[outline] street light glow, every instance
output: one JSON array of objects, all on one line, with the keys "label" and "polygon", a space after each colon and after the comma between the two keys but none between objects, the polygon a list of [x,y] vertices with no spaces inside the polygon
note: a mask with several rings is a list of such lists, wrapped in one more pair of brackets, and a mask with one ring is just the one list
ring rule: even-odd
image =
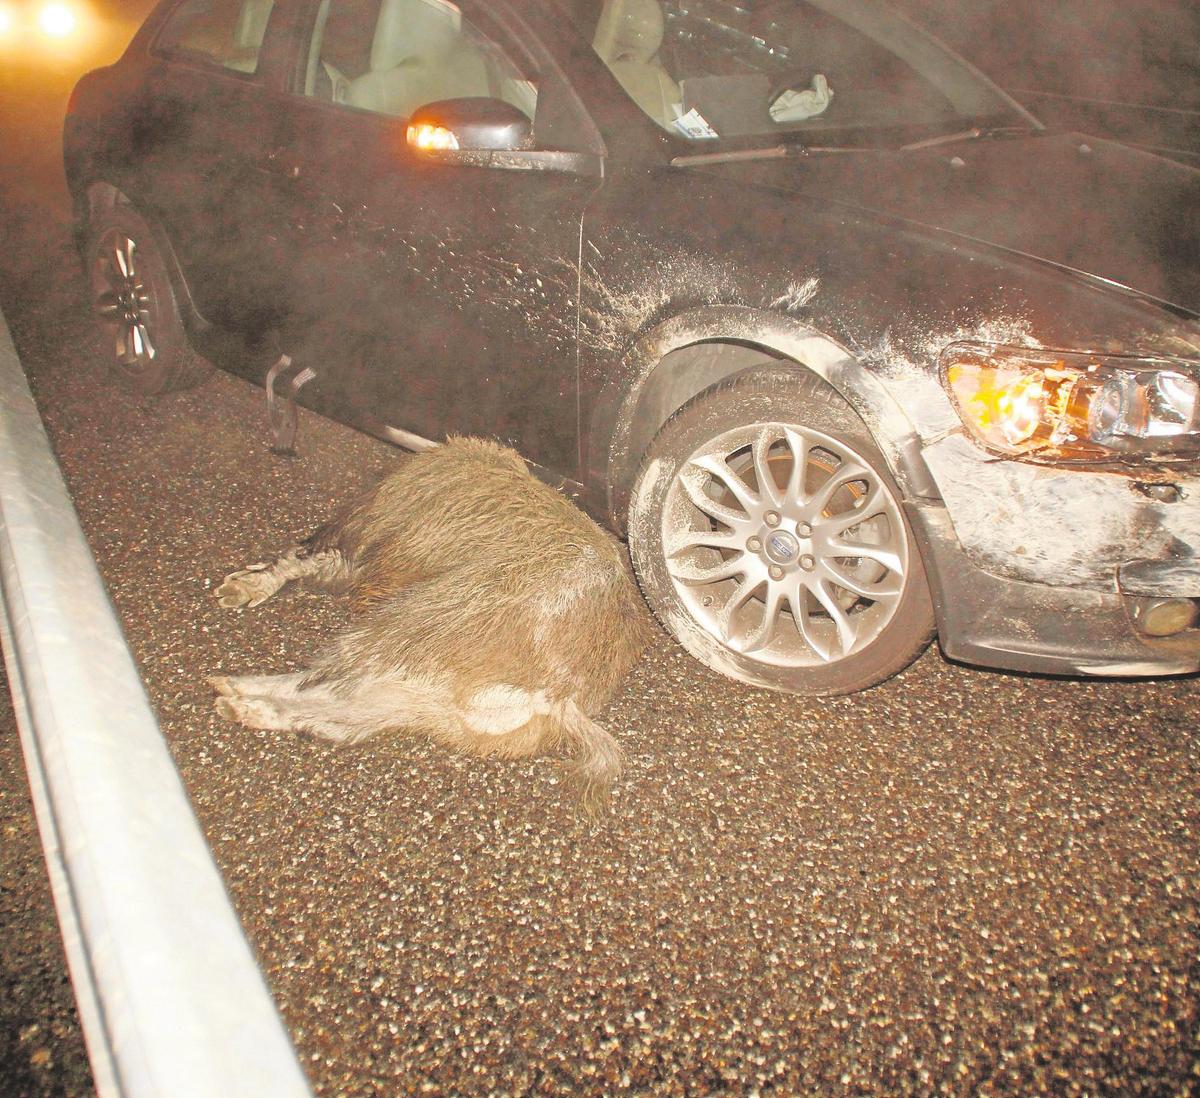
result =
[{"label": "street light glow", "polygon": [[0,37],[6,36],[12,31],[14,24],[14,17],[12,9],[6,5],[0,5]]}]

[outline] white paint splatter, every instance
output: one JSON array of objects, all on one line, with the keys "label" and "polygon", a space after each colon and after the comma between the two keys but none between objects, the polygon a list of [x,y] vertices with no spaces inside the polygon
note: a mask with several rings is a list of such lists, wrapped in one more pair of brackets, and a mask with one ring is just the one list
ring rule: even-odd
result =
[{"label": "white paint splatter", "polygon": [[654,457],[647,467],[639,487],[632,500],[629,517],[629,539],[644,541],[648,538],[653,511],[652,504],[663,469],[661,458]]},{"label": "white paint splatter", "polygon": [[972,342],[1016,346],[1040,350],[1043,346],[1032,334],[1029,319],[1022,317],[1011,317],[1002,315],[983,320],[971,326],[961,326],[956,330],[930,334],[923,347],[924,354],[932,364],[945,347],[954,342]]},{"label": "white paint splatter", "polygon": [[584,293],[581,303],[582,326],[580,336],[585,345],[604,350],[620,350],[636,335],[642,331],[653,316],[667,305],[683,290],[706,304],[745,304],[736,291],[745,280],[733,266],[709,260],[700,260],[683,251],[672,254],[663,254],[636,285],[614,286],[607,283],[590,263],[585,263],[582,280]]},{"label": "white paint splatter", "polygon": [[1131,559],[1151,559],[1179,552],[1179,542],[1200,550],[1200,514],[1185,499],[1200,491],[1200,481],[1181,477],[1185,503],[1155,504],[1131,491],[1128,475],[991,459],[962,436],[950,436],[924,450],[926,461],[945,501],[959,541],[976,562],[1012,578],[1061,586],[1113,588],[1116,567]]},{"label": "white paint splatter", "polygon": [[1038,349],[1042,346],[1033,336],[1027,318],[1002,315],[982,320],[973,325],[930,333],[919,343],[916,353],[907,353],[897,346],[891,330],[887,331],[873,346],[856,348],[861,362],[870,368],[889,389],[923,439],[932,440],[948,432],[961,429],[961,421],[938,377],[937,360],[943,349],[952,343],[964,341],[1010,345]]},{"label": "white paint splatter", "polygon": [[816,295],[821,281],[815,277],[811,277],[801,283],[792,282],[783,294],[771,301],[768,307],[774,309],[781,308],[788,312],[800,309],[808,305]]}]

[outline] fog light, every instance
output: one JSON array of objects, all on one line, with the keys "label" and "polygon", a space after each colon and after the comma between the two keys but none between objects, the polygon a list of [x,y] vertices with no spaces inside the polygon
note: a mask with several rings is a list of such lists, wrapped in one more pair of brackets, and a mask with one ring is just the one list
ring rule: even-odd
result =
[{"label": "fog light", "polygon": [[1186,598],[1144,598],[1134,600],[1133,613],[1134,622],[1139,631],[1149,636],[1162,637],[1172,636],[1189,628],[1197,619],[1197,605],[1194,600]]}]

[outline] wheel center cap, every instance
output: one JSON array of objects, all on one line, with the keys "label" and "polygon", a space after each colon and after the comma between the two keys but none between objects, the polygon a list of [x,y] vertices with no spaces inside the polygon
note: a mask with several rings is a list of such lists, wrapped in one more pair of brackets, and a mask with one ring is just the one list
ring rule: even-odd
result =
[{"label": "wheel center cap", "polygon": [[783,530],[774,530],[767,535],[764,541],[766,555],[775,563],[783,565],[794,563],[799,553],[799,543],[793,535]]}]

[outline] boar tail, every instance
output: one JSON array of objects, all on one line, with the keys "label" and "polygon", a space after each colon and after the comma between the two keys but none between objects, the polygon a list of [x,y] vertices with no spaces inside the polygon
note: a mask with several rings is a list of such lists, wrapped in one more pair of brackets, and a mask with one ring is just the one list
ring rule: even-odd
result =
[{"label": "boar tail", "polygon": [[570,771],[570,777],[585,813],[593,818],[599,815],[607,808],[612,784],[623,770],[623,755],[618,744],[606,730],[586,715],[573,700],[569,698],[554,707],[553,715],[559,722],[565,739],[576,748],[576,757]]}]

